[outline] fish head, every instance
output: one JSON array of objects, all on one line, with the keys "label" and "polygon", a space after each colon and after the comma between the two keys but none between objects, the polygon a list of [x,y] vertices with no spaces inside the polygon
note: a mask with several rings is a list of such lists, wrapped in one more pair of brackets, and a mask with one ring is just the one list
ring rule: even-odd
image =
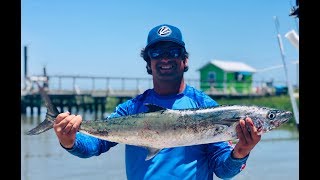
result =
[{"label": "fish head", "polygon": [[252,117],[250,118],[252,119],[255,126],[261,134],[272,130],[279,127],[290,120],[293,116],[293,113],[290,111],[280,110],[276,109],[264,108],[259,108],[261,109],[257,111],[258,113]]}]

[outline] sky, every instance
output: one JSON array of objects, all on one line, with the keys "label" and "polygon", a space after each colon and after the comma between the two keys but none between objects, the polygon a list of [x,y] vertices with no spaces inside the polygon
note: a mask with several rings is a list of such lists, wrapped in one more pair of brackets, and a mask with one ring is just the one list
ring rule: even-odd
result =
[{"label": "sky", "polygon": [[227,0],[163,0],[159,1],[145,0],[95,0],[91,1],[85,0],[48,0],[44,1],[28,0],[21,0],[21,78],[24,79],[24,46],[28,47],[28,75],[41,75],[45,66],[48,75],[76,75],[114,77],[127,77],[152,78],[146,73],[145,62],[140,56],[140,50],[145,47],[149,30],[158,25],[166,23],[178,27],[182,32],[186,48],[189,53],[189,70],[185,74],[185,79],[200,79],[198,68],[215,59],[227,61],[240,61],[258,70],[253,76],[254,81],[286,81],[285,73],[283,68],[272,68],[283,65],[280,48],[278,42],[274,16],[278,18],[279,26],[279,34],[282,40],[289,81],[294,85],[299,83],[298,64],[293,63],[299,61],[299,52],[284,35],[294,29],[299,35],[299,19],[289,15],[291,9],[296,3],[292,0],[245,0],[241,1]]}]

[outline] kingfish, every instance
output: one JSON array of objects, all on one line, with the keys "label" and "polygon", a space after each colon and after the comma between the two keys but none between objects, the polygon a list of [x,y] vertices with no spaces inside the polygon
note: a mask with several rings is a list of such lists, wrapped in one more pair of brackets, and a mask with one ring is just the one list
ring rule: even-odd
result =
[{"label": "kingfish", "polygon": [[[158,152],[165,148],[169,148],[183,146],[187,146],[226,141],[234,141],[238,139],[236,132],[236,127],[239,123],[239,120],[249,116],[252,119],[254,126],[258,129],[260,134],[268,132],[280,126],[288,121],[293,116],[293,112],[266,107],[242,105],[223,105],[212,107],[203,108],[183,109],[178,110],[165,108],[154,104],[143,104],[148,107],[148,111],[146,112],[100,120],[83,120],[78,131],[97,138],[113,142],[143,147],[148,149],[148,154],[146,160],[153,158]],[[39,86],[39,91],[47,109],[45,120],[34,128],[27,132],[27,135],[38,135],[52,128],[56,117],[60,113],[56,107],[51,101],[49,97],[43,88]]]}]

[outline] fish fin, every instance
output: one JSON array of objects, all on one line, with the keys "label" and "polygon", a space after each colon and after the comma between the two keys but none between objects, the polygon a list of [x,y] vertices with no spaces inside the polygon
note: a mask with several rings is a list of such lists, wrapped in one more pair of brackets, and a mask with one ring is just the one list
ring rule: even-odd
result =
[{"label": "fish fin", "polygon": [[148,107],[148,111],[146,112],[154,112],[168,109],[157,105],[148,103],[144,103],[144,105]]},{"label": "fish fin", "polygon": [[148,151],[148,154],[145,160],[146,160],[146,161],[151,159],[161,151],[161,149],[153,148],[149,147],[146,147]]},{"label": "fish fin", "polygon": [[44,88],[39,85],[39,83],[37,83],[38,87],[39,87],[39,91],[43,100],[44,100],[45,105],[47,109],[47,114],[52,115],[50,116],[55,116],[55,117],[60,113],[54,104],[53,105],[48,95],[44,89]]},{"label": "fish fin", "polygon": [[45,120],[38,125],[34,128],[30,130],[25,134],[30,135],[35,135],[40,134],[52,128],[56,117],[59,113],[58,109],[52,103],[49,97],[45,91],[43,87],[41,87],[37,82],[38,88],[39,86],[39,91],[47,109]]},{"label": "fish fin", "polygon": [[25,134],[30,135],[37,135],[42,133],[52,128],[53,128],[53,124],[55,124],[51,121],[46,119],[45,120],[34,128],[30,130]]}]

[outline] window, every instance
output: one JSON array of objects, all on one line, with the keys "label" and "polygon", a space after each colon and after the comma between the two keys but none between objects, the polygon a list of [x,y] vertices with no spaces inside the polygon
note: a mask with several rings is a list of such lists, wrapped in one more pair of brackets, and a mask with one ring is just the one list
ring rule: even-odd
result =
[{"label": "window", "polygon": [[213,83],[216,81],[216,73],[212,71],[208,73],[208,82]]},{"label": "window", "polygon": [[245,75],[243,73],[237,72],[235,74],[235,80],[238,81],[244,81],[245,79]]}]

